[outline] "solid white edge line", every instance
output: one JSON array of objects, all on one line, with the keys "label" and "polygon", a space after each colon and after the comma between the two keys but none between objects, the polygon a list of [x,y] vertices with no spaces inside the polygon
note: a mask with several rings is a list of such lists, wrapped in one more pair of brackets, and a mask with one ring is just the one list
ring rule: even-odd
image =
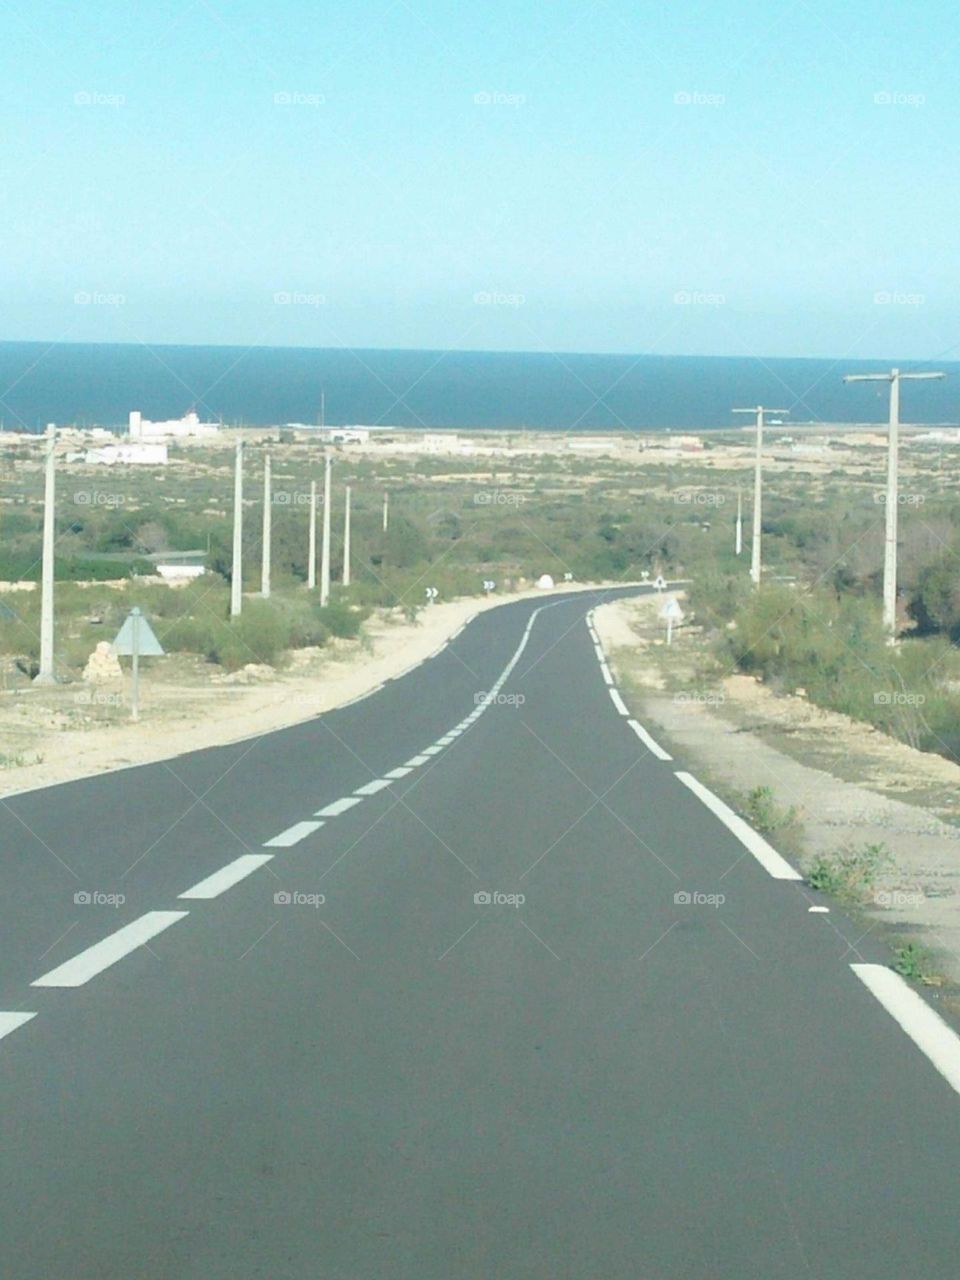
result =
[{"label": "solid white edge line", "polygon": [[187,915],[188,911],[155,911],[147,913],[61,964],[32,983],[33,987],[78,987],[131,953]]},{"label": "solid white edge line", "polygon": [[668,761],[672,760],[672,756],[659,745],[646,730],[643,726],[639,724],[636,720],[632,718],[628,720],[628,724],[633,730],[643,743],[655,756],[661,760]]},{"label": "solid white edge line", "polygon": [[360,702],[378,692],[384,688],[384,684],[382,683],[346,702],[340,704],[340,707],[334,709],[341,709],[355,705]]},{"label": "solid white edge line", "polygon": [[614,688],[609,688],[608,691],[615,707],[621,715],[629,716],[629,710],[623,700],[618,690]]},{"label": "solid white edge line", "polygon": [[268,848],[275,847],[286,848],[291,847],[323,826],[323,821],[300,821],[264,843],[263,847]]},{"label": "solid white edge line", "polygon": [[274,855],[268,854],[244,854],[224,866],[179,895],[178,899],[197,900],[208,900],[216,898],[265,864],[273,859]]},{"label": "solid white edge line", "polygon": [[885,966],[873,964],[851,964],[851,969],[956,1092],[960,1093],[960,1038],[936,1012],[905,981],[901,976]]},{"label": "solid white edge line", "polygon": [[371,796],[388,787],[391,785],[391,780],[384,778],[372,780],[372,781],[360,787],[356,788],[354,794],[358,796]]},{"label": "solid white edge line", "polygon": [[675,777],[691,790],[728,828],[774,879],[801,881],[802,876],[761,836],[711,791],[690,774],[682,771],[675,771]]},{"label": "solid white edge line", "polygon": [[347,796],[334,801],[315,813],[315,817],[335,817],[339,815],[358,804],[362,801],[354,796]]},{"label": "solid white edge line", "polygon": [[36,1012],[0,1012],[0,1040],[36,1016]]}]

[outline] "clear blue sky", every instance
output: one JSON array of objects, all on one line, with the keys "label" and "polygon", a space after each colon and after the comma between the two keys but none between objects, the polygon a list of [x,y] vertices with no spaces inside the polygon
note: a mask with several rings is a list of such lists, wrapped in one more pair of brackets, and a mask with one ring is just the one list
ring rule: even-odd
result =
[{"label": "clear blue sky", "polygon": [[250,0],[10,0],[0,12],[0,86],[6,118],[2,139],[2,338],[774,355],[932,357],[960,344],[957,146],[960,129],[959,31],[954,4],[747,0],[591,0],[384,1]]}]

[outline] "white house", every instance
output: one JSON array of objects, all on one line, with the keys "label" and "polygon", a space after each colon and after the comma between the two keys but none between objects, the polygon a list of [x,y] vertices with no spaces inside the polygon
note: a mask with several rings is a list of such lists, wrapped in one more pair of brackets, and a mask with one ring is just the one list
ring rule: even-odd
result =
[{"label": "white house", "polygon": [[169,438],[204,438],[216,436],[220,431],[220,425],[216,423],[202,423],[196,412],[192,410],[179,420],[153,421],[143,418],[141,411],[131,411],[129,415],[128,435],[131,440],[145,440]]}]

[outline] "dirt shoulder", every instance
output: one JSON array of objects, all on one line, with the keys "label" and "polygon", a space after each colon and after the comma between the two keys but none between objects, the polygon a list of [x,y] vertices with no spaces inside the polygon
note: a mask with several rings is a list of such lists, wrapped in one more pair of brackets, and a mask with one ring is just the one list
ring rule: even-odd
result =
[{"label": "dirt shoulder", "polygon": [[527,591],[504,596],[455,600],[424,608],[415,623],[406,622],[398,612],[381,611],[366,622],[360,641],[334,641],[322,648],[293,650],[288,667],[280,670],[252,664],[230,675],[200,660],[175,655],[141,663],[141,719],[133,724],[128,715],[129,676],[122,683],[93,686],[77,683],[0,692],[0,739],[3,743],[0,798],[125,767],[168,759],[193,750],[231,743],[298,723],[361,697],[429,657],[476,614],[512,601],[621,584],[568,584],[564,589]]},{"label": "dirt shoulder", "polygon": [[756,787],[769,787],[781,811],[794,806],[798,814],[787,835],[790,857],[808,870],[818,857],[833,860],[846,851],[881,843],[892,856],[864,897],[865,929],[881,929],[902,942],[913,940],[935,952],[936,969],[960,983],[960,767],[943,758],[914,749],[845,716],[813,707],[801,696],[778,697],[751,677],[725,674],[717,669],[696,626],[680,625],[668,649],[658,614],[661,600],[649,598],[605,604],[595,611],[595,626],[626,697],[639,710],[645,723],[676,756],[730,801],[739,802]]}]

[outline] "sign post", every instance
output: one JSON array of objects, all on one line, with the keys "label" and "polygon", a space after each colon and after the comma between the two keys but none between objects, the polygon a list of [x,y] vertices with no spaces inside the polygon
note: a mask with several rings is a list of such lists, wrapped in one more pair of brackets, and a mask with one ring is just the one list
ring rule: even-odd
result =
[{"label": "sign post", "polygon": [[139,720],[139,661],[141,656],[163,656],[164,651],[149,623],[138,607],[134,607],[125,620],[111,646],[112,652],[118,656],[132,656],[131,720]]},{"label": "sign post", "polygon": [[660,611],[660,618],[666,622],[667,630],[666,642],[669,646],[672,642],[672,632],[674,623],[679,623],[684,617],[683,611],[674,597],[670,597],[665,602]]}]

